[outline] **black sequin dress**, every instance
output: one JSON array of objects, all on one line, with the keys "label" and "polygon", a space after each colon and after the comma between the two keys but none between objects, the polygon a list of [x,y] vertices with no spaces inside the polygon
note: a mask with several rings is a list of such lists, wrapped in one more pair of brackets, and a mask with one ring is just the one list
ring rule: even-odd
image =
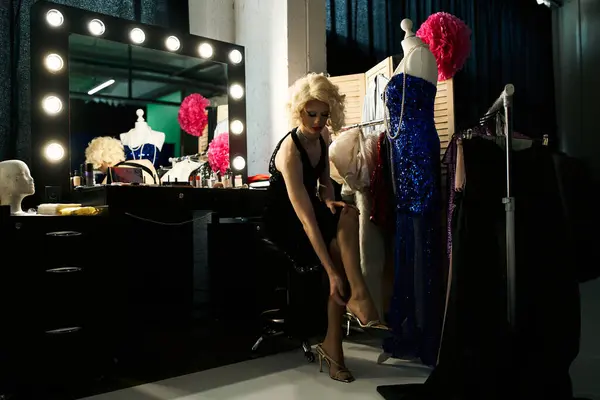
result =
[{"label": "black sequin dress", "polygon": [[336,237],[339,212],[334,215],[318,197],[318,181],[326,166],[327,158],[327,147],[323,138],[320,138],[321,150],[321,156],[317,165],[313,167],[306,151],[301,144],[297,135],[297,127],[290,132],[278,143],[270,160],[269,171],[271,175],[266,206],[263,218],[267,236],[273,242],[293,260],[298,270],[313,270],[321,267],[321,263],[315,252],[290,200],[283,175],[276,168],[275,159],[283,141],[290,135],[300,152],[303,168],[303,178],[304,186],[311,200],[317,221],[324,240],[327,246]]}]

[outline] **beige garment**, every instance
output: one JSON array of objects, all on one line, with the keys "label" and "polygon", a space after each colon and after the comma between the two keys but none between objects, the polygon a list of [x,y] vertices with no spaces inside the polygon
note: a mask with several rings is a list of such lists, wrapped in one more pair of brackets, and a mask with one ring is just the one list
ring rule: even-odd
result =
[{"label": "beige garment", "polygon": [[337,137],[329,147],[329,158],[332,165],[330,169],[336,172],[331,174],[333,179],[340,184],[345,185],[351,192],[367,190],[370,184],[370,177],[364,154],[362,151],[362,141],[360,129],[356,128],[344,132]]}]

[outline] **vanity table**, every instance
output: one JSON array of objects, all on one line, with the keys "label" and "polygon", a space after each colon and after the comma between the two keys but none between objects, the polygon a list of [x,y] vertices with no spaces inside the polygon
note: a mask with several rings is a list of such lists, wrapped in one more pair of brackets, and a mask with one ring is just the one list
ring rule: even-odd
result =
[{"label": "vanity table", "polygon": [[[118,138],[134,126],[140,108],[152,129],[166,135],[162,153],[172,148],[175,157],[200,153],[199,145],[224,132],[228,134],[231,173],[247,181],[247,148],[245,86],[245,52],[242,46],[79,9],[43,0],[34,2],[31,9],[31,172],[35,182],[35,195],[26,199],[25,209],[44,203],[78,203],[102,207],[102,212],[94,216],[10,216],[4,207],[0,216],[0,234],[5,258],[0,269],[3,326],[0,343],[0,396],[24,388],[27,394],[22,398],[49,398],[46,392],[28,393],[35,386],[84,386],[116,376],[125,381],[120,387],[157,380],[235,361],[239,349],[250,349],[258,332],[252,326],[255,270],[251,260],[258,228],[249,218],[260,217],[266,192],[247,189],[200,189],[187,186],[97,186],[74,190],[69,176],[86,160],[87,145],[95,137]],[[208,127],[201,137],[189,135],[181,130],[177,115],[182,101],[195,93],[210,101],[207,111]]]},{"label": "vanity table", "polygon": [[[248,335],[254,328],[253,300],[257,267],[244,261],[252,258],[257,226],[243,222],[245,218],[261,216],[266,191],[244,189],[202,189],[186,187],[104,186],[83,189],[73,193],[72,201],[104,208],[98,216],[10,216],[4,211],[0,224],[0,237],[12,255],[20,255],[9,265],[3,263],[1,280],[4,286],[2,309],[6,324],[16,328],[6,331],[3,343],[11,343],[7,357],[0,361],[0,370],[6,372],[7,382],[28,386],[28,378],[47,384],[80,381],[107,374],[123,365],[130,370],[139,369],[141,363],[155,363],[173,348],[181,347],[202,324],[206,341],[217,334],[235,337],[241,324]],[[197,228],[193,222],[198,219],[198,211],[211,221],[206,226],[208,241],[207,286],[209,291],[203,315],[198,316],[194,300],[195,258]],[[220,352],[232,351],[236,343],[220,348]],[[190,356],[201,357],[201,353],[188,348]],[[19,303],[18,309],[6,306]],[[233,219],[236,223],[226,223],[225,219]],[[177,366],[162,365],[166,370]]]}]

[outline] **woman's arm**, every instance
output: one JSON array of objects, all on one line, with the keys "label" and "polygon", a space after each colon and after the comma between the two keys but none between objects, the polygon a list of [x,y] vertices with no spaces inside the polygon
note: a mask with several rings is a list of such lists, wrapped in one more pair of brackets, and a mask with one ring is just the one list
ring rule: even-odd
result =
[{"label": "woman's arm", "polygon": [[301,222],[313,248],[318,257],[329,276],[334,273],[334,266],[330,256],[329,251],[318,225],[313,207],[308,194],[304,186],[303,177],[302,163],[299,152],[291,140],[286,140],[282,145],[276,159],[277,168],[282,174],[285,181],[289,198],[298,217]]}]

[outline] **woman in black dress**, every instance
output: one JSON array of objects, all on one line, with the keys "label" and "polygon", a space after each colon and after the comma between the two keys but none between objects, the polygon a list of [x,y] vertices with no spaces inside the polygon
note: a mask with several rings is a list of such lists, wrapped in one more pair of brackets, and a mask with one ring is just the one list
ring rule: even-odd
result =
[{"label": "woman in black dress", "polygon": [[308,74],[294,84],[291,100],[288,106],[293,123],[297,126],[278,143],[272,156],[269,167],[271,176],[267,206],[264,220],[268,236],[301,268],[323,267],[329,279],[328,324],[325,340],[316,349],[321,362],[328,363],[331,379],[344,382],[351,382],[355,379],[345,366],[342,347],[342,317],[346,309],[362,328],[387,329],[380,321],[360,269],[358,212],[355,207],[335,200],[330,175],[328,148],[330,138],[327,123],[337,132],[344,124],[344,95],[340,94],[338,87],[322,74]]}]

